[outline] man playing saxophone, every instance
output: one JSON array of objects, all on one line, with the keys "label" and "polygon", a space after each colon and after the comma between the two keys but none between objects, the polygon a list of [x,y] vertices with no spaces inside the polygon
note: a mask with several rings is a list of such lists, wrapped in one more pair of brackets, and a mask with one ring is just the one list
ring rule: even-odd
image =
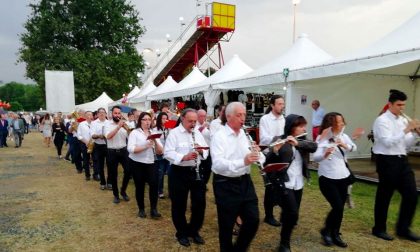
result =
[{"label": "man playing saxophone", "polygon": [[[88,147],[91,140],[90,130],[91,124],[93,117],[93,115],[91,111],[87,111],[86,113],[85,111],[85,118],[86,120],[78,124],[77,135],[79,141],[81,153],[82,153],[83,166],[82,166],[85,171],[85,178],[88,182],[91,178],[90,169],[90,155],[88,152]],[[98,177],[98,174],[93,174],[95,179],[95,175]]]}]

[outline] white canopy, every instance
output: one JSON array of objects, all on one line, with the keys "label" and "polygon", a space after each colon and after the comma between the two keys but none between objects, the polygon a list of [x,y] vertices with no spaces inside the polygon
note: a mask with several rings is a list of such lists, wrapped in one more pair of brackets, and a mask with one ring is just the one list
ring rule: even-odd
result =
[{"label": "white canopy", "polygon": [[[126,103],[130,102],[130,99],[134,97],[138,94],[139,94],[140,90],[141,89],[137,86],[135,86],[126,96]],[[111,104],[108,105],[110,106],[121,105],[124,98],[122,98],[116,101]]]},{"label": "white canopy", "polygon": [[156,88],[156,87],[151,80],[150,82],[145,83],[142,87],[140,91],[137,95],[130,99],[130,104],[135,107],[139,109],[145,109],[145,104],[147,95],[154,91]]},{"label": "white canopy", "polygon": [[228,81],[218,84],[213,84],[211,85],[213,89],[243,89],[251,87],[273,84],[274,83],[279,83],[278,79],[266,78],[264,76],[269,76],[275,73],[282,73],[284,68],[297,69],[305,67],[313,66],[331,59],[331,56],[311,41],[306,34],[301,34],[291,48],[275,59],[250,73],[234,80]]},{"label": "white canopy", "polygon": [[95,111],[99,108],[102,107],[108,110],[108,104],[113,102],[113,100],[105,93],[107,92],[103,92],[100,96],[93,101],[87,103],[81,104],[75,106],[76,109],[82,109],[86,111]]},{"label": "white canopy", "polygon": [[165,93],[154,95],[152,95],[148,96],[148,100],[160,100],[167,99],[180,96],[185,96],[183,95],[176,95],[179,91],[180,90],[184,90],[189,87],[193,87],[197,85],[196,84],[201,82],[207,79],[207,78],[198,68],[194,66],[191,72],[181,81],[176,85],[171,88],[166,88]]},{"label": "white canopy", "polygon": [[168,90],[174,88],[174,87],[179,84],[177,82],[173,80],[172,76],[168,76],[164,82],[163,82],[155,89],[146,96],[146,100],[154,100],[150,98],[157,95],[163,94]]}]

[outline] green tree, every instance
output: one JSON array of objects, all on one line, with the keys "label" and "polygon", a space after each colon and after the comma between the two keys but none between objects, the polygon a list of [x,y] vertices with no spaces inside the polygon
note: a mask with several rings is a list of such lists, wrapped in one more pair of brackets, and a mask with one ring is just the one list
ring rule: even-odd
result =
[{"label": "green tree", "polygon": [[0,100],[11,103],[11,110],[15,111],[19,110],[32,111],[36,111],[41,107],[45,107],[45,104],[41,89],[38,85],[26,85],[21,83],[11,82],[0,87]]},{"label": "green tree", "polygon": [[121,94],[128,91],[128,84],[138,84],[137,73],[143,72],[144,68],[143,60],[137,51],[135,46],[145,30],[139,23],[139,13],[135,10],[133,5],[124,0],[42,0],[36,4],[30,4],[32,14],[25,24],[26,33],[21,34],[22,46],[19,50],[20,56],[19,61],[26,62],[26,76],[36,81],[40,85],[43,96],[45,92],[45,78],[44,73],[45,69],[52,70],[74,70],[75,91],[76,103],[81,103],[93,100],[104,91],[114,99],[120,98]]}]

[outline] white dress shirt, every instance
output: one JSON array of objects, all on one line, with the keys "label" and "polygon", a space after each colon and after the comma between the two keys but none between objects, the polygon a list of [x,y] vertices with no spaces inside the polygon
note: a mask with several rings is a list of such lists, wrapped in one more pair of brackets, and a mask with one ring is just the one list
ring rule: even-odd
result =
[{"label": "white dress shirt", "polygon": [[[195,166],[195,160],[183,161],[182,160],[183,157],[190,152],[192,152],[194,147],[194,143],[192,138],[192,134],[185,129],[181,123],[180,125],[171,131],[166,140],[164,151],[164,157],[172,164],[180,166]],[[195,142],[200,146],[208,146],[205,141],[204,138],[198,130],[194,129],[195,138]],[[198,164],[200,164],[200,159],[205,160],[208,155],[208,150],[204,150],[202,156],[200,155],[198,160]]]},{"label": "white dress shirt", "polygon": [[[137,128],[131,132],[128,138],[127,151],[128,149],[129,154],[129,158],[137,162],[139,162],[147,164],[153,164],[155,159],[155,153],[153,149],[154,148],[148,148],[140,152],[134,153],[134,149],[139,146],[144,147],[150,142],[147,139],[147,137],[144,132],[141,128]],[[161,140],[157,139],[157,144],[161,145],[160,141]],[[151,132],[154,133],[156,132]]]},{"label": "white dress shirt", "polygon": [[[127,146],[127,138],[128,134],[126,130],[122,127],[121,127],[115,135],[110,139],[107,138],[107,148],[110,149],[119,149],[123,148]],[[105,136],[108,136],[114,129],[118,127],[118,124],[116,123],[112,120],[108,120],[105,124]]]},{"label": "white dress shirt", "polygon": [[375,154],[392,155],[407,155],[407,148],[415,144],[416,134],[410,132],[405,135],[404,130],[408,123],[406,119],[400,116],[397,117],[388,110],[378,117],[375,121],[373,126],[373,130],[375,142],[374,141],[373,151]]},{"label": "white dress shirt", "polygon": [[[227,125],[223,126],[212,136],[210,149],[212,158],[212,171],[217,174],[229,177],[238,177],[246,174],[250,174],[250,165],[245,165],[244,157],[251,152],[249,141],[242,129],[238,135]],[[260,161],[262,165],[265,161],[265,156],[260,152]]]},{"label": "white dress shirt", "polygon": [[282,115],[281,114],[278,118],[271,112],[261,117],[259,125],[260,144],[265,145],[270,144],[275,136],[280,136],[284,134],[285,120],[284,116]]},{"label": "white dress shirt", "polygon": [[[105,124],[107,120],[101,121],[98,119],[97,119],[91,123],[90,131],[90,135],[105,135]],[[97,144],[106,144],[106,141],[103,139],[98,138],[93,141]]]},{"label": "white dress shirt", "polygon": [[[330,143],[328,138],[318,142],[318,148],[314,154],[313,158],[315,162],[319,162],[318,175],[326,177],[332,179],[340,179],[347,178],[350,174],[345,164],[346,158],[341,153],[336,144]],[[343,133],[338,137],[348,146],[348,150],[341,148],[346,156],[346,152],[355,151],[357,150],[357,146],[353,142],[348,135]],[[326,149],[335,146],[334,152],[328,157],[324,159],[324,156]]]},{"label": "white dress shirt", "polygon": [[287,170],[287,174],[289,178],[289,181],[285,183],[285,187],[289,189],[296,190],[300,190],[303,188],[304,184],[304,177],[302,173],[302,171],[303,161],[299,151],[296,150],[294,146],[293,147],[294,157],[288,169]]},{"label": "white dress shirt", "polygon": [[[199,133],[201,133],[205,140],[208,146],[210,145],[210,138],[211,138],[210,134],[210,130],[206,127]],[[199,128],[202,127],[202,124],[201,124],[198,122],[197,121],[195,129],[199,131]]]},{"label": "white dress shirt", "polygon": [[220,124],[222,123],[220,118],[215,118],[217,119],[212,120],[210,124],[210,131],[211,137],[224,125]]},{"label": "white dress shirt", "polygon": [[312,115],[312,127],[316,127],[321,125],[323,118],[325,114],[325,112],[323,108],[319,106],[317,110],[313,110]]},{"label": "white dress shirt", "polygon": [[86,121],[82,121],[78,126],[77,135],[78,140],[79,140],[85,143],[90,141],[91,137],[90,133],[90,129],[91,125]]}]

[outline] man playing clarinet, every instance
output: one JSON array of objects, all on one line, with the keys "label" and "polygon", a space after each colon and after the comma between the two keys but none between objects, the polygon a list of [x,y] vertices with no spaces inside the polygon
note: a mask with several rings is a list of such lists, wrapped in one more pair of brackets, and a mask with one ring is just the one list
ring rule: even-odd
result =
[{"label": "man playing clarinet", "polygon": [[[255,235],[258,229],[259,221],[258,200],[250,174],[250,165],[255,162],[264,163],[265,157],[259,152],[259,148],[250,142],[242,128],[244,124],[246,116],[245,106],[239,102],[232,102],[226,108],[227,124],[221,127],[212,137],[211,142],[212,170],[214,174],[213,187],[216,201],[218,218],[219,234],[220,251],[246,251]],[[242,220],[242,224],[235,244],[232,243],[232,233],[234,224],[238,215]]]}]

